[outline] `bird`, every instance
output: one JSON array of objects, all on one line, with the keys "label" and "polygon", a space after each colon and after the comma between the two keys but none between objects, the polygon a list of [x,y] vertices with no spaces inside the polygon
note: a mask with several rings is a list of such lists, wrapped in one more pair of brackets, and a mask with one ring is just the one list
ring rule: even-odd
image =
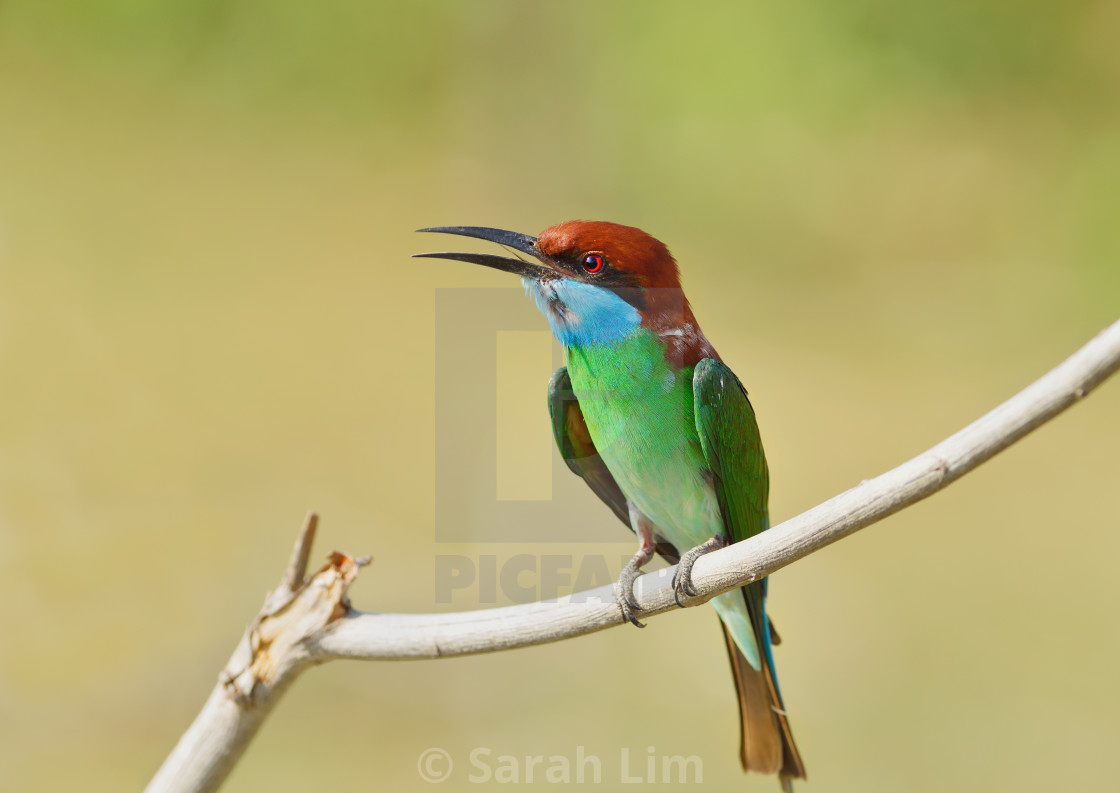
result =
[{"label": "bird", "polygon": [[[548,386],[548,407],[556,443],[565,462],[639,539],[638,550],[622,572],[617,585],[619,606],[626,618],[640,627],[633,587],[640,570],[656,553],[678,565],[673,584],[678,597],[695,594],[691,581],[692,565],[702,554],[769,529],[769,474],[755,413],[743,386],[702,332],[682,288],[677,263],[665,244],[638,228],[604,221],[574,220],[551,226],[536,236],[481,226],[431,226],[417,231],[471,237],[504,246],[515,255],[459,252],[422,253],[415,256],[473,263],[517,275],[565,351],[566,365],[555,372]],[[740,724],[740,760],[744,770],[778,776],[783,789],[792,792],[792,779],[805,779],[805,768],[793,738],[775,672],[772,646],[781,642],[767,614],[768,580],[763,579],[711,599],[720,619],[738,697]]]}]

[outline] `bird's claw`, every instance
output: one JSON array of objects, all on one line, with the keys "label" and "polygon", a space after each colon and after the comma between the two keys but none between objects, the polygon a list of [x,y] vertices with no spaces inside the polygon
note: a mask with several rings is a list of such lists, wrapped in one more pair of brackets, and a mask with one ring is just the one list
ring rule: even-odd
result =
[{"label": "bird's claw", "polygon": [[634,583],[641,573],[641,566],[648,562],[652,556],[652,547],[648,551],[644,548],[639,550],[624,568],[617,582],[617,601],[624,617],[633,625],[643,629],[645,625],[634,616],[633,612],[640,609],[640,605],[634,595]]},{"label": "bird's claw", "polygon": [[633,611],[640,608],[634,595],[633,590],[635,581],[640,574],[640,568],[635,559],[631,560],[623,570],[617,583],[617,601],[624,617],[632,624],[640,628],[644,628],[645,624],[641,622],[634,616]]},{"label": "bird's claw", "polygon": [[625,598],[619,598],[618,604],[623,615],[626,620],[636,627],[641,628],[646,627],[645,623],[638,620],[633,614],[631,606],[626,602]]},{"label": "bird's claw", "polygon": [[680,597],[693,597],[698,593],[692,584],[691,577],[692,569],[697,559],[710,552],[727,546],[730,542],[724,535],[714,535],[705,542],[689,550],[682,555],[673,578],[674,595],[678,605],[684,607]]}]

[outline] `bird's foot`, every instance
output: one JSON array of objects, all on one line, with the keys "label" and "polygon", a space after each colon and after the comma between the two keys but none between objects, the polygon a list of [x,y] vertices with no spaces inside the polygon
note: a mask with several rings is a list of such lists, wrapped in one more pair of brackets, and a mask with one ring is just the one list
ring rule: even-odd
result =
[{"label": "bird's foot", "polygon": [[655,551],[651,543],[648,547],[644,543],[623,569],[617,583],[617,601],[624,617],[631,623],[637,627],[644,628],[645,624],[641,622],[634,616],[633,611],[640,608],[633,591],[635,581],[641,573],[641,567],[650,561]]},{"label": "bird's foot", "polygon": [[693,596],[697,594],[692,584],[691,577],[692,568],[698,558],[712,551],[725,547],[729,544],[729,540],[724,535],[714,535],[704,543],[689,550],[681,556],[673,581],[674,594],[678,604],[683,606],[681,596]]}]

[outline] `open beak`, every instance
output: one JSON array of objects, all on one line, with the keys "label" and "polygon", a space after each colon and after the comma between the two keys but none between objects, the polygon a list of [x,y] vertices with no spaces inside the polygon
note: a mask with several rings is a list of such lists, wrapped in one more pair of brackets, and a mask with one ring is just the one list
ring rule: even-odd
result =
[{"label": "open beak", "polygon": [[543,263],[544,258],[537,247],[537,239],[531,236],[515,232],[491,228],[468,226],[446,226],[419,229],[420,232],[444,233],[476,238],[496,243],[532,257],[538,261],[527,261],[523,259],[492,254],[459,252],[439,252],[415,254],[413,258],[438,258],[461,261],[478,264],[529,278],[540,279],[543,275],[556,272],[553,268]]}]

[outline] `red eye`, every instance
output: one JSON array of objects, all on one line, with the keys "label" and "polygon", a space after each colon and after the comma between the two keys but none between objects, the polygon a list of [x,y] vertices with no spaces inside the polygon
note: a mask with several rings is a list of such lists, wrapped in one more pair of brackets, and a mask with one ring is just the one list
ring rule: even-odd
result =
[{"label": "red eye", "polygon": [[592,253],[586,255],[582,261],[582,265],[586,272],[590,274],[594,274],[600,272],[606,263],[604,259],[600,254]]}]

